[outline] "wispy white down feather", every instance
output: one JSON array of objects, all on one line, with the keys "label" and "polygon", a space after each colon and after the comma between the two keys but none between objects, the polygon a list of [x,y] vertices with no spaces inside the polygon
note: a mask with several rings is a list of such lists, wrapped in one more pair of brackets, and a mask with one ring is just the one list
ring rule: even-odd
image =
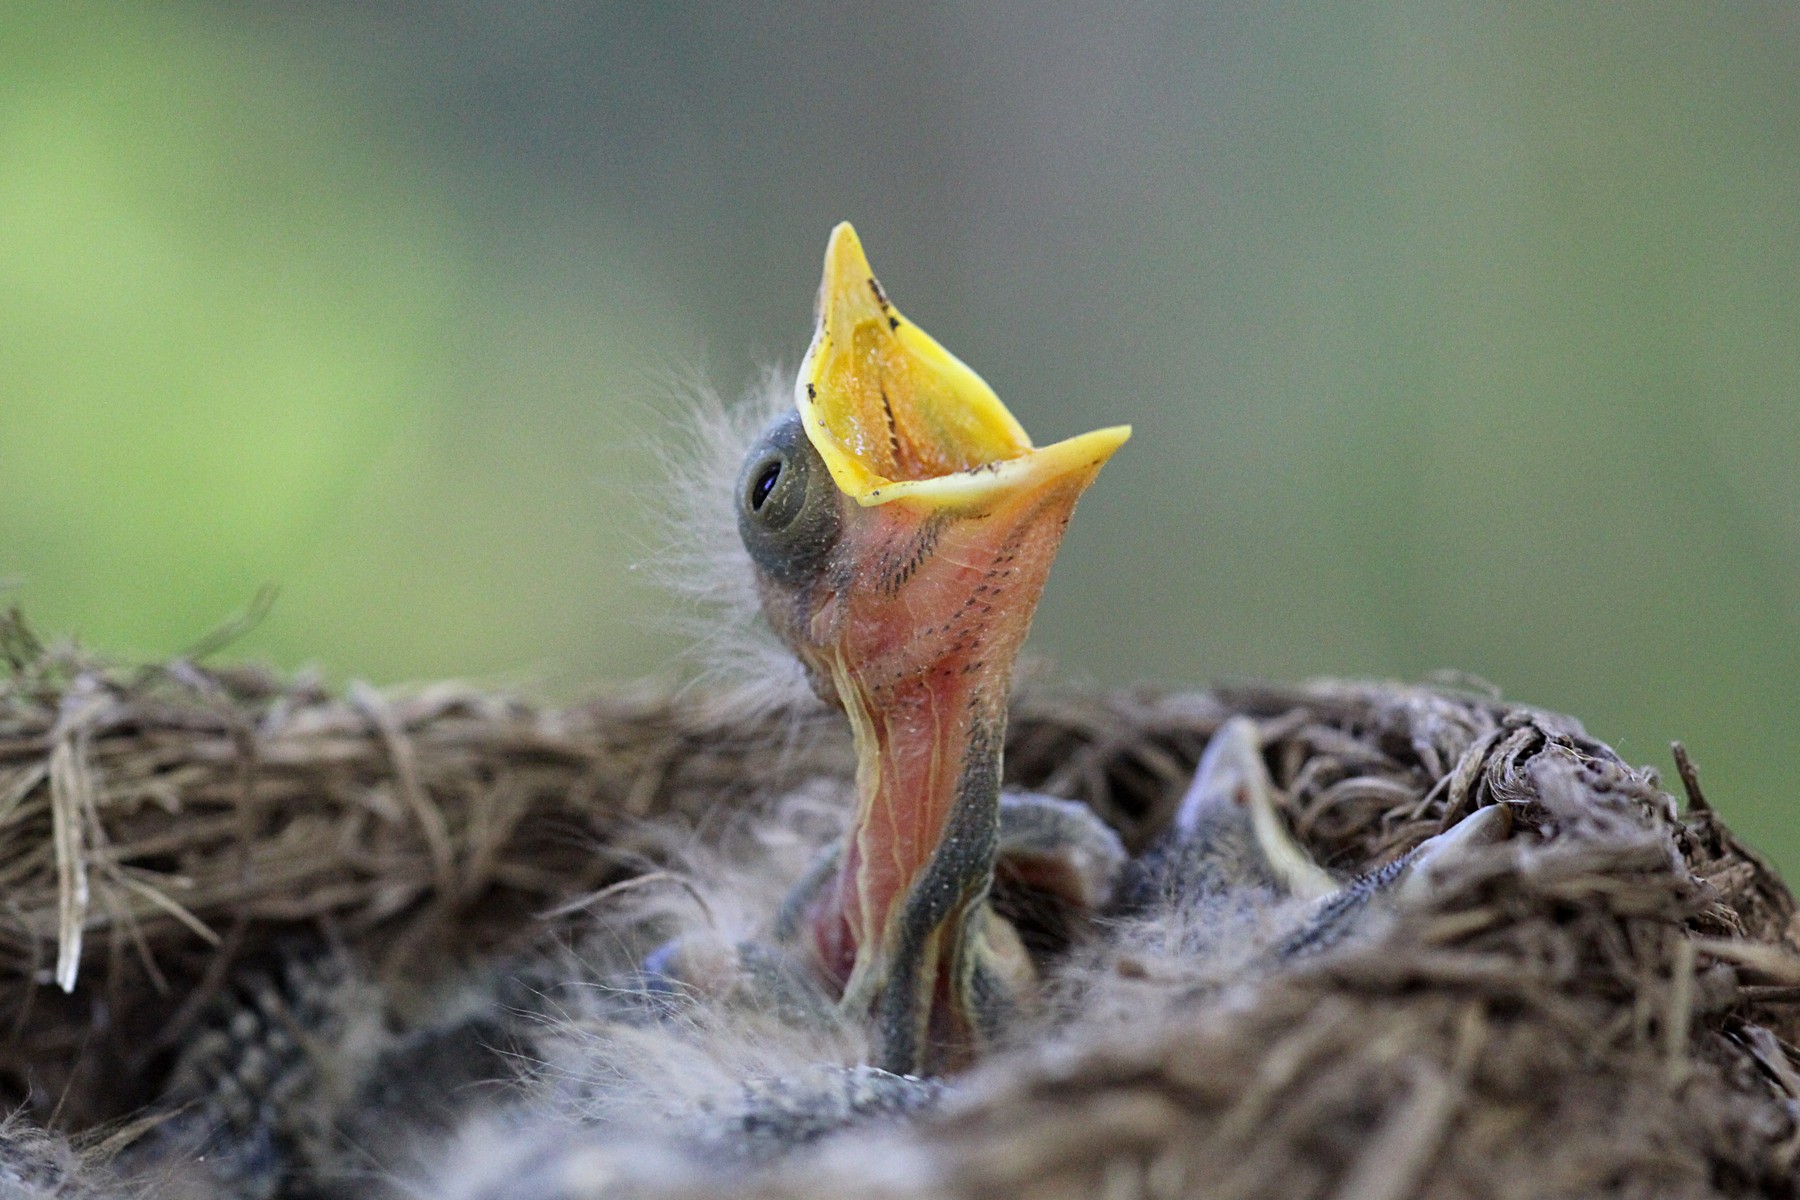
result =
[{"label": "wispy white down feather", "polygon": [[809,690],[796,658],[776,640],[762,618],[749,558],[742,546],[737,528],[735,487],[743,459],[763,427],[792,404],[792,375],[771,369],[747,395],[734,403],[705,388],[693,388],[692,400],[657,449],[664,480],[651,494],[650,524],[661,532],[641,566],[679,602],[665,623],[692,640],[688,653],[699,683],[729,689],[736,703],[763,708],[783,707]]}]

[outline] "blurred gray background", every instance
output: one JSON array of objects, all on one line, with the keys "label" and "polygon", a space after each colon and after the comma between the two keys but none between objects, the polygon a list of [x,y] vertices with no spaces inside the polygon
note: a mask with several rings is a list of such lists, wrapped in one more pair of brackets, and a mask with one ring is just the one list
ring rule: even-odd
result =
[{"label": "blurred gray background", "polygon": [[1667,767],[1667,740],[1686,739],[1728,819],[1795,873],[1800,861],[1791,761],[1800,727],[1800,18],[1793,4],[1465,4],[852,7],[530,2],[89,5],[7,1],[0,15],[0,594],[49,630],[130,655],[179,651],[273,581],[281,603],[232,654],[386,681],[447,674],[520,682],[558,694],[677,668],[642,562],[641,496],[661,483],[646,449],[703,378],[729,393],[803,351],[826,231],[851,218],[898,305],[989,379],[1040,442],[1123,420],[1138,432],[1084,503],[1043,606],[1032,646],[1071,674],[1111,683],[1470,671],[1519,699],[1572,712],[1631,759]]}]

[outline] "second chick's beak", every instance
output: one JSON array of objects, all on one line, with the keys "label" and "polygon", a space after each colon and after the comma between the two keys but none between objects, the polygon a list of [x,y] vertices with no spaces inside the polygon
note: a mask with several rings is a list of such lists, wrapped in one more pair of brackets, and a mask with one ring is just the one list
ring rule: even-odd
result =
[{"label": "second chick's beak", "polygon": [[1001,752],[1013,664],[1077,499],[1131,430],[1114,426],[1038,449],[982,379],[897,312],[879,286],[848,223],[834,229],[827,252],[815,336],[797,380],[795,410],[771,423],[745,461],[738,490],[739,529],[756,566],[763,607],[777,633],[800,658],[820,696],[844,707],[857,750],[856,813],[836,873],[811,899],[803,923],[807,954],[846,1006],[875,1012],[883,1067],[910,1072],[958,1065],[985,1036],[1010,997],[1030,985],[1030,967],[1012,930],[987,907],[998,830]]}]

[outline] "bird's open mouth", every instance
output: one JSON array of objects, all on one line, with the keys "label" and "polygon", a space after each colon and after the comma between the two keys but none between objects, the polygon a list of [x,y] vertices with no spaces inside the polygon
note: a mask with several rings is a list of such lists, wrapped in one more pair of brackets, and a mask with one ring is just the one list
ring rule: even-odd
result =
[{"label": "bird's open mouth", "polygon": [[908,497],[954,504],[975,502],[1090,468],[1096,470],[1131,435],[1129,426],[1107,427],[1038,449],[983,378],[898,312],[876,280],[853,227],[843,222],[833,230],[826,255],[815,336],[799,373],[796,398],[806,432],[841,491],[866,507]]}]

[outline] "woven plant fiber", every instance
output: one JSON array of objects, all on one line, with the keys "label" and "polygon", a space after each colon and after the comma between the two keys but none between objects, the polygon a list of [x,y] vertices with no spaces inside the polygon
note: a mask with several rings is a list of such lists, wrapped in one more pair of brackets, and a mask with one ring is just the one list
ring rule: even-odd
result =
[{"label": "woven plant fiber", "polygon": [[371,1161],[344,1109],[300,1114],[281,1105],[349,1106],[383,1080],[349,1079],[265,1102],[275,1180],[231,1185],[143,1155],[183,1060],[245,987],[298,945],[327,946],[365,982],[388,1028],[406,1022],[418,996],[601,922],[621,883],[670,871],[668,845],[708,845],[805,793],[826,810],[848,798],[852,756],[841,716],[809,704],[771,709],[724,692],[648,688],[558,707],[451,683],[383,693],[182,660],[128,669],[39,644],[15,617],[4,628],[0,709],[0,1101],[15,1114],[0,1130],[0,1196],[60,1196],[853,1196],[1462,1197],[1795,1196],[1800,1143],[1800,955],[1793,898],[1768,866],[1724,828],[1685,763],[1679,800],[1567,718],[1462,689],[1340,682],[1199,691],[1100,691],[1027,684],[1016,699],[1005,762],[1009,784],[1085,802],[1140,852],[1165,824],[1211,734],[1233,714],[1255,719],[1291,830],[1319,863],[1346,877],[1382,866],[1482,806],[1509,806],[1511,836],[1453,859],[1342,946],[1204,989],[1182,962],[1094,949],[1109,936],[1104,921],[1058,951],[1079,976],[1044,1019],[946,1085],[941,1101],[912,1119],[871,1122],[751,1169],[610,1142],[580,1119],[487,1142],[446,1125],[439,1144],[415,1138],[404,1161]]}]

